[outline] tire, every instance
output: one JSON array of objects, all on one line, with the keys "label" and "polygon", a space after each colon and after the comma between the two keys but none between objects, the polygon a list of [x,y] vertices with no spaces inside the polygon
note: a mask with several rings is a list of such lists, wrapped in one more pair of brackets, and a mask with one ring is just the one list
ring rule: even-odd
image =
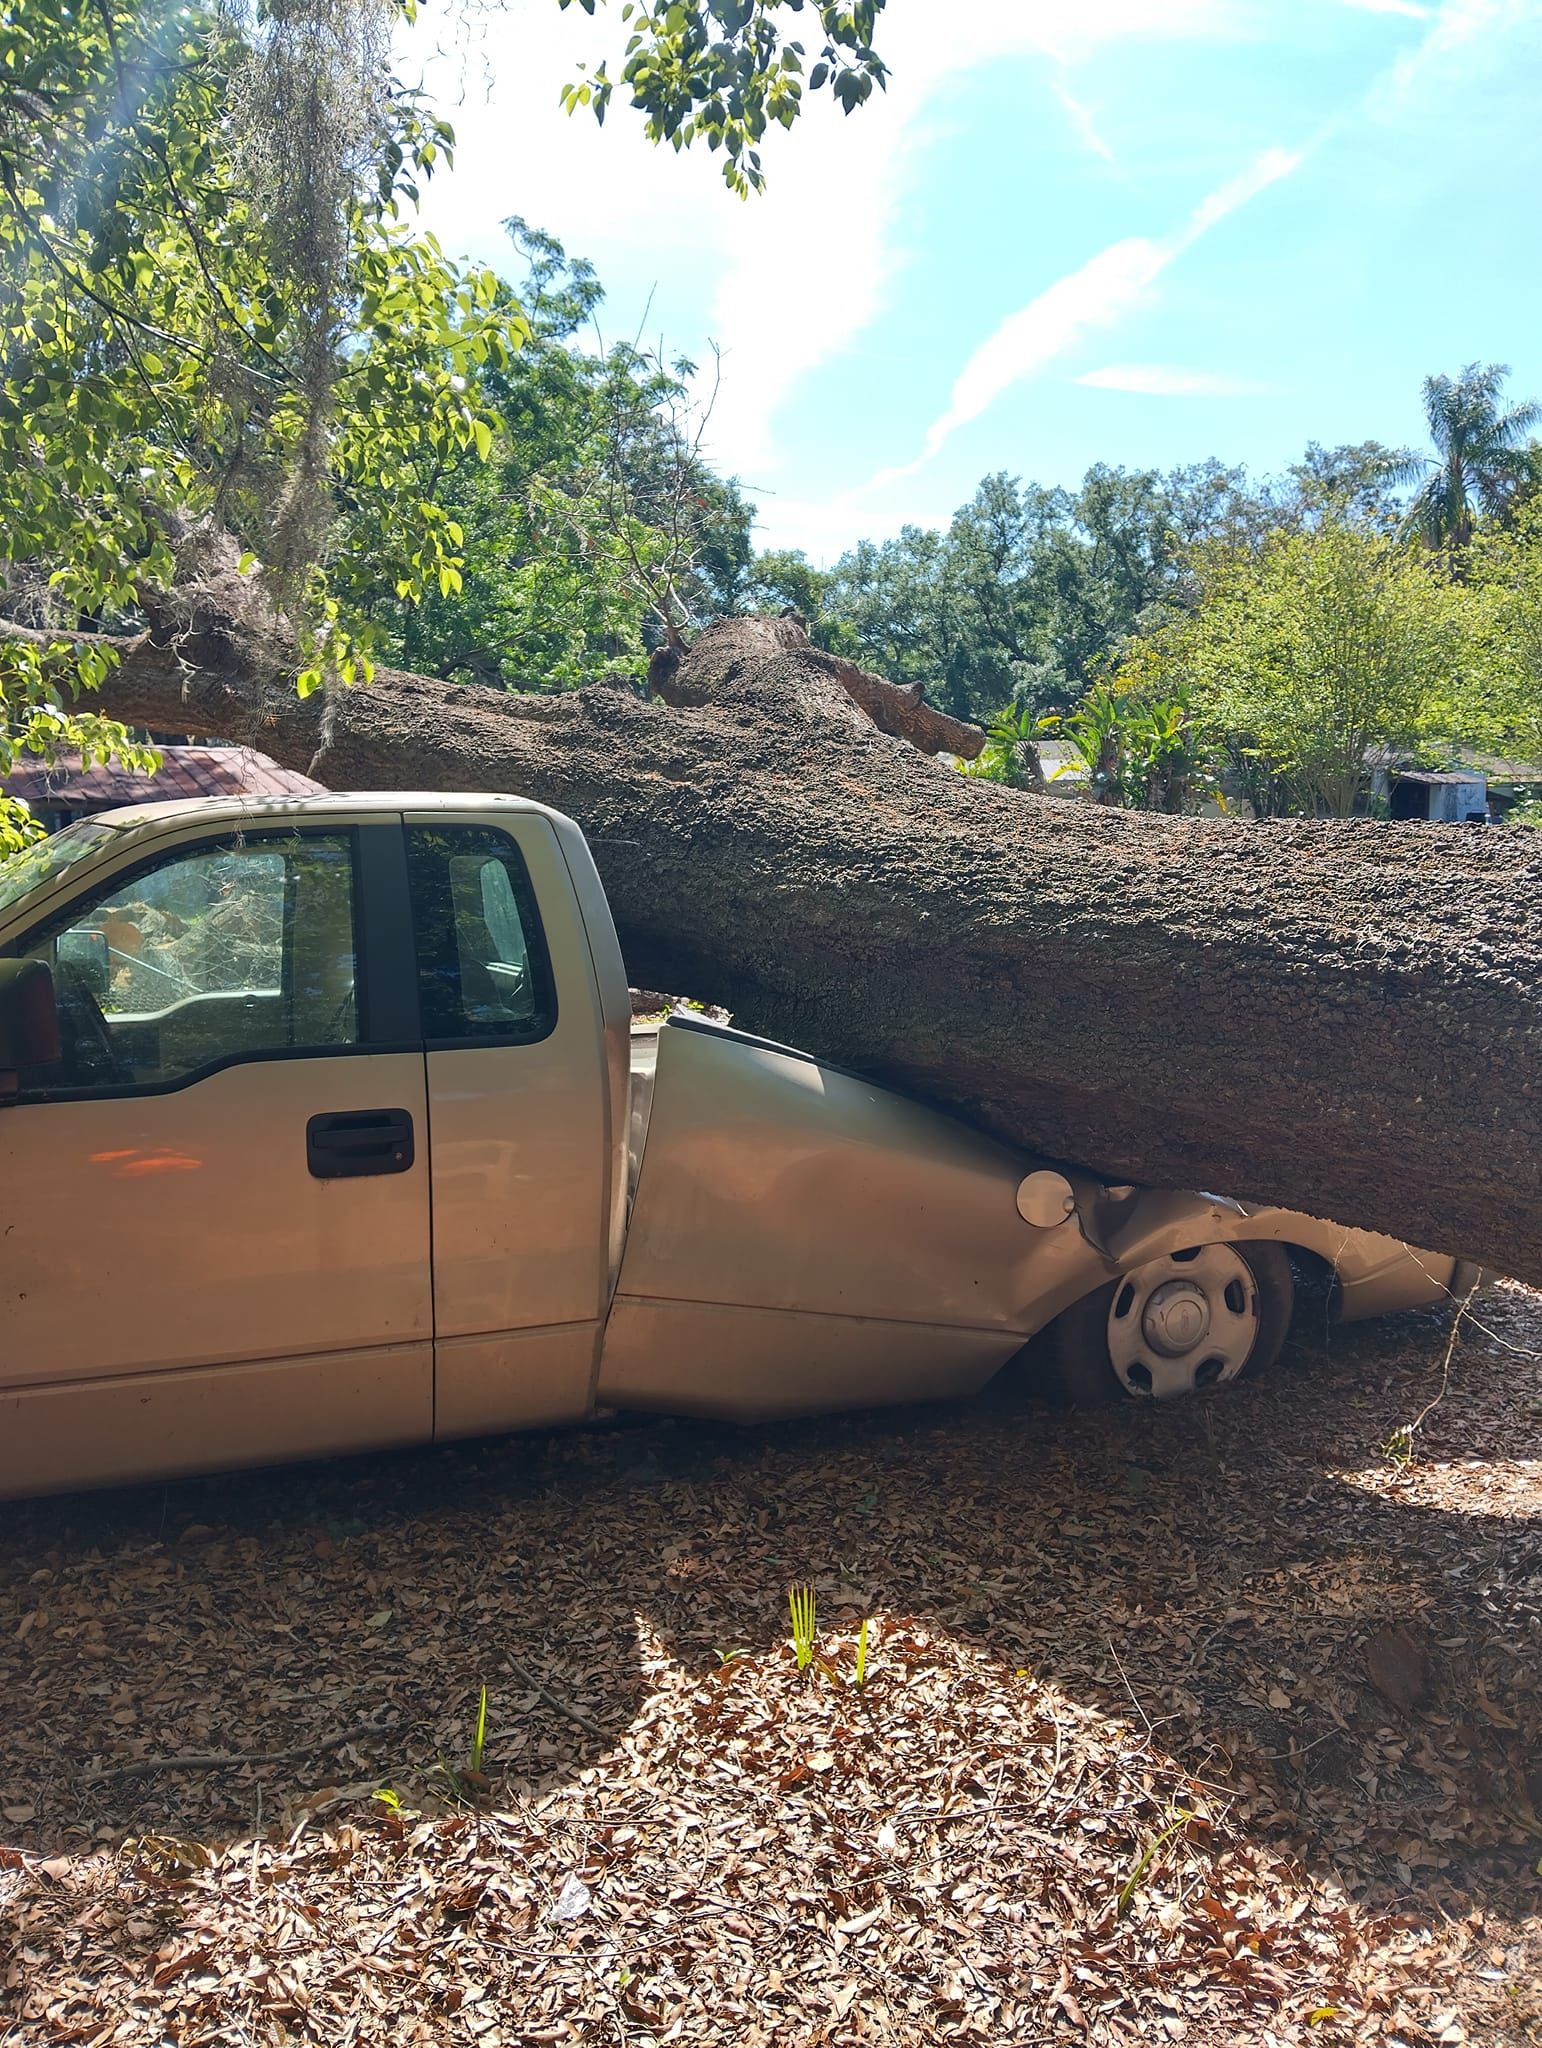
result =
[{"label": "tire", "polygon": [[[1272,1366],[1284,1345],[1294,1307],[1294,1280],[1285,1248],[1269,1241],[1193,1247],[1130,1270],[1063,1312],[1046,1333],[1045,1388],[1060,1405],[1082,1409],[1102,1406],[1125,1397],[1167,1399]],[[1216,1316],[1188,1351],[1167,1359],[1152,1348],[1144,1333],[1153,1323],[1136,1314],[1143,1306],[1160,1329],[1162,1306],[1159,1289],[1184,1306],[1195,1291],[1205,1295]],[[1121,1327],[1126,1315],[1136,1315],[1138,1329]],[[1226,1306],[1241,1297],[1241,1312]]]}]

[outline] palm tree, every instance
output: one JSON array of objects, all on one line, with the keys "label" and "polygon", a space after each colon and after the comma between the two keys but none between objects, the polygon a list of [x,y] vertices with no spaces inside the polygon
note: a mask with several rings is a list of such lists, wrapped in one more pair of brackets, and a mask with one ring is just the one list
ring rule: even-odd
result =
[{"label": "palm tree", "polygon": [[1502,389],[1509,365],[1473,363],[1454,378],[1436,374],[1424,380],[1423,397],[1435,458],[1416,456],[1396,466],[1396,481],[1421,483],[1404,517],[1403,529],[1434,547],[1465,548],[1480,513],[1504,519],[1518,490],[1527,485],[1533,475],[1534,457],[1525,440],[1542,416],[1542,407],[1533,401],[1506,406]]}]

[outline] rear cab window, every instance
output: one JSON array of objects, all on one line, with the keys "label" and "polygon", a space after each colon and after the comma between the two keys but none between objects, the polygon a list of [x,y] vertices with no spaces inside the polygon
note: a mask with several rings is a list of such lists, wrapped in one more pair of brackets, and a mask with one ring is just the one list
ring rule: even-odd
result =
[{"label": "rear cab window", "polygon": [[533,887],[520,849],[508,834],[486,825],[449,823],[406,827],[406,851],[415,933],[423,1036],[429,1047],[479,1042],[534,1043],[555,1029],[557,1011],[554,980]]}]

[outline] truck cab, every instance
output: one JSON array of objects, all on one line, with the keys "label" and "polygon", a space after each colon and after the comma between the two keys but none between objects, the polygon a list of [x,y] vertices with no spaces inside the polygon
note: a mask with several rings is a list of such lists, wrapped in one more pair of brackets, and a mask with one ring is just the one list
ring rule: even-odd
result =
[{"label": "truck cab", "polygon": [[599,1334],[612,1290],[624,1219],[629,1002],[608,910],[577,828],[513,797],[149,805],[86,822],[22,858],[0,913],[0,956],[42,961],[53,976],[59,1057],[22,1074],[0,1117],[0,1383],[0,1484],[32,1488],[409,1441],[580,1417],[591,1405]]}]

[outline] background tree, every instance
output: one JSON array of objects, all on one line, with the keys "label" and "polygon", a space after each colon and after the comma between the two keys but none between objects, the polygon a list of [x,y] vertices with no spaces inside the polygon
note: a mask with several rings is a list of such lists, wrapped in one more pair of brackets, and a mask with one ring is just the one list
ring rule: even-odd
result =
[{"label": "background tree", "polygon": [[1400,488],[1410,473],[1423,474],[1421,459],[1408,450],[1393,450],[1377,440],[1326,448],[1312,441],[1300,462],[1290,466],[1282,489],[1265,494],[1276,502],[1276,524],[1300,527],[1317,525],[1323,518],[1335,518],[1390,533],[1398,527],[1405,513]]},{"label": "background tree", "polygon": [[1467,620],[1477,646],[1454,716],[1464,736],[1476,745],[1542,763],[1542,497],[1527,501],[1511,526],[1482,532],[1474,544],[1470,570]]},{"label": "background tree", "polygon": [[1411,457],[1400,470],[1404,482],[1423,477],[1405,516],[1405,529],[1432,547],[1466,548],[1479,514],[1501,520],[1509,516],[1517,494],[1534,480],[1534,464],[1526,442],[1531,429],[1542,420],[1542,407],[1531,401],[1507,405],[1502,391],[1509,365],[1470,363],[1454,379],[1440,374],[1426,378],[1422,392],[1435,457]]},{"label": "background tree", "polygon": [[826,589],[826,605],[815,632],[821,643],[850,654],[893,680],[922,683],[956,717],[969,700],[964,665],[970,657],[952,557],[945,535],[909,525],[895,539],[881,544],[863,541],[837,561]]},{"label": "background tree", "polygon": [[515,357],[474,372],[479,397],[499,422],[486,463],[473,450],[454,457],[436,486],[439,500],[465,535],[463,588],[401,603],[383,593],[376,611],[382,656],[452,679],[553,689],[608,674],[641,677],[649,648],[674,632],[693,628],[731,608],[750,553],[750,506],[706,464],[699,447],[709,408],[695,404],[685,381],[690,365],[666,365],[634,346],[584,348],[585,329],[595,335],[604,293],[590,263],[569,257],[552,237],[515,218],[507,224],[524,270],[509,288],[523,307],[531,338]]},{"label": "background tree", "polygon": [[944,532],[907,526],[892,542],[860,542],[817,580],[800,585],[817,612],[800,603],[816,643],[848,653],[894,679],[921,682],[956,716],[987,722],[1008,708],[1036,716],[1069,709],[1137,634],[1198,600],[1189,560],[1195,547],[1221,539],[1237,546],[1267,531],[1277,514],[1249,488],[1244,472],[1207,461],[1166,475],[1094,464],[1076,491],[1049,488],[999,472],[987,476]]},{"label": "background tree", "polygon": [[1407,748],[1436,734],[1452,704],[1448,679],[1466,659],[1457,598],[1440,566],[1375,532],[1330,519],[1314,532],[1277,532],[1260,549],[1218,556],[1210,565],[1204,601],[1189,618],[1163,629],[1142,652],[1137,671],[1142,682],[1189,694],[1193,708],[1226,735],[1256,809],[1272,809],[1268,791],[1281,784],[1308,814],[1346,817],[1362,795],[1372,748]]},{"label": "background tree", "polygon": [[830,643],[817,635],[828,632],[832,623],[826,615],[833,580],[829,573],[812,564],[802,549],[765,550],[755,554],[746,566],[735,594],[739,607],[748,615],[777,616],[791,610],[805,620],[816,645],[826,646]]},{"label": "background tree", "polygon": [[[1338,809],[1360,785],[1360,769],[1326,772],[1335,749],[1354,748],[1356,674],[1375,695],[1378,660],[1388,662],[1380,741],[1420,746],[1437,759],[1456,742],[1527,748],[1519,596],[1539,529],[1524,517],[1538,446],[1517,448],[1503,522],[1490,533],[1485,599],[1470,605],[1444,576],[1438,589],[1401,575],[1407,478],[1422,460],[1374,440],[1328,447],[1315,442],[1282,475],[1258,479],[1211,459],[1162,473],[1093,465],[1076,490],[1054,490],[994,472],[944,530],[906,529],[890,543],[860,543],[825,572],[798,556],[767,558],[755,606],[779,612],[792,592],[816,643],[930,690],[951,712],[988,726],[989,742],[969,772],[982,778],[1038,787],[1030,745],[1049,715],[1061,742],[1086,741],[1083,786],[1124,807],[1199,804],[1214,794],[1210,771],[1216,747],[1226,746],[1257,811]],[[1280,673],[1318,675],[1298,709],[1322,724],[1308,772],[1303,725],[1219,732],[1211,712],[1220,646],[1237,632],[1236,592],[1252,580],[1271,597],[1259,630],[1291,613],[1296,640]],[[1381,622],[1364,605],[1366,579],[1424,604],[1418,718],[1404,718],[1396,605]],[[1191,696],[1174,650],[1196,648],[1212,665],[1206,689]],[[1338,656],[1327,645],[1335,576],[1359,565],[1337,588],[1345,604]],[[1213,704],[1237,713],[1244,699],[1229,687]],[[1387,544],[1355,553],[1346,535]],[[1246,663],[1234,648],[1226,673],[1243,674]],[[1519,432],[1529,407],[1503,415]]]}]

